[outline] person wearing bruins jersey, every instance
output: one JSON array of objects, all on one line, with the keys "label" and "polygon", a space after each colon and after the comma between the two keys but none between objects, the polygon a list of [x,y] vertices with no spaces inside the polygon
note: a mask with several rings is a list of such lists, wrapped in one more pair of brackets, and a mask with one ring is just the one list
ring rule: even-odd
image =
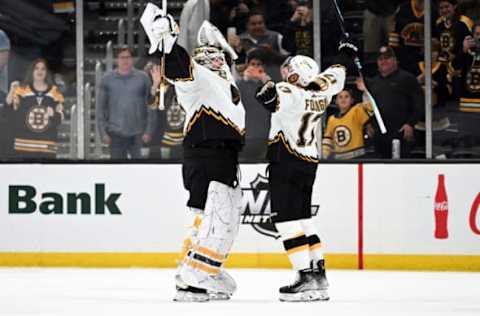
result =
[{"label": "person wearing bruins jersey", "polygon": [[[241,204],[241,191],[237,175],[238,169],[238,154],[242,147],[245,130],[245,112],[238,89],[226,60],[225,49],[234,60],[236,55],[216,27],[205,20],[198,33],[198,47],[191,58],[186,50],[177,44],[178,26],[171,15],[165,15],[164,11],[149,2],[142,16],[141,20],[151,44],[150,52],[157,61],[164,58],[165,75],[174,86],[178,101],[185,111],[184,137],[183,141],[184,155],[182,170],[184,186],[190,193],[187,205],[194,216],[191,232],[184,242],[184,247],[175,279],[177,290],[174,301],[207,301],[213,299],[229,299],[236,289],[235,282],[222,267],[237,235],[240,222]],[[154,82],[161,82],[161,67],[155,66],[151,73]]]},{"label": "person wearing bruins jersey", "polygon": [[461,87],[459,104],[461,112],[476,112],[480,113],[480,23],[474,26],[473,36],[467,36],[463,42],[463,51],[455,57],[451,64],[452,68],[457,71],[460,72],[462,80],[462,87]]},{"label": "person wearing bruins jersey", "polygon": [[480,24],[476,24],[473,29],[473,36],[466,37],[463,43],[463,51],[456,56],[452,62],[452,67],[457,71],[461,73],[462,82],[460,90],[459,101],[459,108],[461,120],[459,127],[462,136],[473,138],[480,145],[480,130],[479,126],[480,116]]},{"label": "person wearing bruins jersey", "polygon": [[[388,45],[394,48],[398,57],[401,67],[409,72],[413,73],[418,62],[423,61],[424,29],[424,0],[411,0],[401,5],[395,17],[395,31],[389,34],[389,41]],[[437,17],[435,9],[433,9],[432,20],[436,21]]]},{"label": "person wearing bruins jersey", "polygon": [[331,157],[335,159],[346,159],[359,158],[365,155],[364,140],[364,129],[365,125],[373,114],[373,109],[370,103],[360,103],[353,106],[354,100],[351,90],[342,90],[336,97],[336,104],[339,110],[338,114],[332,115],[328,118],[326,128],[322,142],[323,157],[327,158]]},{"label": "person wearing bruins jersey", "polygon": [[439,12],[440,16],[437,20],[435,26],[434,35],[439,39],[441,50],[438,60],[447,66],[452,61],[456,54],[460,53],[463,48],[463,40],[466,36],[471,35],[471,33],[473,22],[469,17],[457,14],[456,10],[458,1],[456,0],[441,0],[439,3]]},{"label": "person wearing bruins jersey", "polygon": [[64,98],[58,88],[54,85],[45,59],[36,59],[32,64],[22,85],[17,82],[12,82],[10,91],[7,97],[6,104],[12,106],[12,113],[14,128],[14,146],[15,156],[22,158],[47,158],[52,159],[56,157],[57,147],[57,135],[58,127],[63,119],[63,108]]},{"label": "person wearing bruins jersey", "polygon": [[[281,236],[284,248],[297,275],[296,281],[292,284],[279,288],[280,301],[305,301],[328,300],[328,284],[325,274],[324,260],[319,237],[312,219],[311,208],[312,189],[314,184],[319,157],[317,147],[317,127],[333,96],[344,88],[346,74],[345,67],[338,65],[332,66],[320,74],[318,64],[309,57],[298,55],[290,60],[286,66],[286,82],[276,83],[269,81],[259,88],[256,96],[260,103],[272,113],[267,156],[269,160],[268,166],[272,219]],[[340,47],[341,54],[358,50],[351,43],[342,43]]]}]

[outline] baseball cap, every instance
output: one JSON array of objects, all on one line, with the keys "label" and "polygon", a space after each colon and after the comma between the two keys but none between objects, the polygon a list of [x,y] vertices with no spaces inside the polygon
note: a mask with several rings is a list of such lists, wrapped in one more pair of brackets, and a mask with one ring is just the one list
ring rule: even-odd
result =
[{"label": "baseball cap", "polygon": [[393,49],[394,48],[392,48],[388,46],[383,46],[379,49],[377,58],[384,57],[384,58],[388,58],[392,57],[396,58],[396,55]]}]

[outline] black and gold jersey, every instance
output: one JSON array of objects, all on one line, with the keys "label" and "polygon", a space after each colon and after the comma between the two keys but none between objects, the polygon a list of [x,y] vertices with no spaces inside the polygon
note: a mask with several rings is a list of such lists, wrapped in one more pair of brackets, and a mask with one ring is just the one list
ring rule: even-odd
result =
[{"label": "black and gold jersey", "polygon": [[167,106],[165,110],[165,128],[161,142],[162,145],[167,146],[178,146],[182,144],[184,137],[183,130],[185,122],[186,117],[186,113],[178,102],[176,95],[173,95],[171,101],[170,105]]},{"label": "black and gold jersey", "polygon": [[352,107],[346,112],[333,115],[328,118],[327,124],[322,143],[322,148],[324,157],[328,157],[332,154],[335,159],[350,159],[362,156],[365,154],[364,143],[364,126],[373,114],[373,109],[370,103],[360,103]]},{"label": "black and gold jersey", "polygon": [[480,112],[480,53],[476,52],[472,52],[464,53],[462,52],[455,57],[451,64],[453,68],[461,73],[462,82],[460,94],[459,106],[460,111],[467,112]]},{"label": "black and gold jersey", "polygon": [[[396,16],[395,31],[389,34],[389,46],[395,48],[400,65],[406,70],[413,72],[412,68],[416,67],[417,63],[423,60],[424,30],[424,11],[417,10],[415,4],[415,0],[411,0],[410,2],[404,3],[401,6]],[[434,16],[432,21],[436,21],[436,16]]]},{"label": "black and gold jersey", "polygon": [[56,86],[51,86],[45,91],[37,91],[33,88],[29,86],[20,86],[14,92],[13,112],[14,130],[14,148],[16,152],[45,153],[55,154],[57,151],[57,128],[63,118],[63,109],[64,97]]},{"label": "black and gold jersey", "polygon": [[463,48],[463,41],[466,36],[470,35],[474,22],[469,18],[463,15],[452,21],[449,21],[442,17],[438,18],[436,22],[434,34],[440,41],[440,52],[439,61],[445,64],[450,63],[453,59]]},{"label": "black and gold jersey", "polygon": [[[444,105],[452,93],[452,87],[450,78],[453,76],[453,69],[444,63],[438,62],[432,62],[432,85],[433,89],[432,100],[432,106],[440,105]],[[426,67],[424,62],[420,62],[418,65],[418,72],[414,73],[417,75],[421,75],[425,76],[425,67]],[[423,88],[425,92],[425,84],[422,84],[422,88]]]}]

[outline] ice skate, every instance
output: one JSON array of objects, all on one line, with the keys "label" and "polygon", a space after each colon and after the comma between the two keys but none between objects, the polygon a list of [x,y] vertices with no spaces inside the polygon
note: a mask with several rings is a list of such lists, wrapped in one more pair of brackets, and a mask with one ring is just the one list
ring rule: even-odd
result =
[{"label": "ice skate", "polygon": [[311,263],[314,274],[318,282],[321,289],[326,290],[328,289],[329,285],[327,278],[326,279],[325,263],[324,259],[317,261],[316,266],[313,262]]},{"label": "ice skate", "polygon": [[208,274],[194,269],[188,266],[183,265],[180,268],[175,278],[177,293],[173,301],[202,302],[210,300],[228,300],[237,288],[234,280],[223,268],[218,275],[214,276]]},{"label": "ice skate", "polygon": [[328,300],[329,298],[326,289],[322,289],[319,284],[313,271],[311,269],[307,270],[303,270],[298,272],[297,278],[293,284],[279,288],[280,293],[279,297],[280,301],[291,302],[304,302],[324,300]]},{"label": "ice skate", "polygon": [[218,292],[208,291],[209,296],[211,300],[229,300],[233,294],[236,290],[236,283],[235,281],[227,271],[222,268],[219,274],[211,277],[223,284],[226,291],[224,292]]},{"label": "ice skate", "polygon": [[187,286],[186,288],[179,288],[177,285],[177,291],[175,296],[173,300],[177,302],[206,302],[210,300],[209,295],[205,289],[196,288],[191,286]]}]

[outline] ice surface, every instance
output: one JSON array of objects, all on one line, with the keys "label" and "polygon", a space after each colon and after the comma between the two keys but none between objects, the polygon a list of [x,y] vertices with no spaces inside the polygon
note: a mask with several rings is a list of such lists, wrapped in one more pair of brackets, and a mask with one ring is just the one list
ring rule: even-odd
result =
[{"label": "ice surface", "polygon": [[224,302],[192,303],[177,303],[172,301],[175,292],[173,283],[174,269],[106,269],[0,268],[0,315],[81,315],[85,316],[108,315],[116,316],[131,315],[162,315],[249,316],[278,316],[282,315],[297,316],[314,315],[325,316],[348,315],[354,316],[363,315],[433,315],[437,316],[456,315],[480,315],[480,273],[414,272],[389,272],[330,270],[327,275],[331,285],[330,290],[331,300],[327,302],[303,303],[283,303],[278,301],[277,295],[279,287],[293,281],[293,273],[288,270],[230,270],[231,274],[238,281],[238,291],[230,301]]}]

